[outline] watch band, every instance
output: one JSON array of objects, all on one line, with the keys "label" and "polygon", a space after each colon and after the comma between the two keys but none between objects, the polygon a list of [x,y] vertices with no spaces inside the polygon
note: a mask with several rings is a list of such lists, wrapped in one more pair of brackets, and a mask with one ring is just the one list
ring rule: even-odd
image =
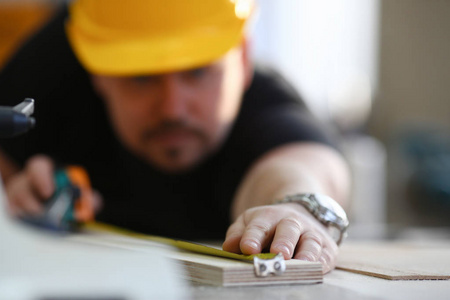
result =
[{"label": "watch band", "polygon": [[349,225],[346,213],[343,209],[335,200],[328,196],[321,194],[305,193],[301,194],[289,195],[274,202],[274,204],[287,203],[296,203],[303,206],[320,222],[327,227],[330,234],[339,246],[347,235],[347,229]]}]

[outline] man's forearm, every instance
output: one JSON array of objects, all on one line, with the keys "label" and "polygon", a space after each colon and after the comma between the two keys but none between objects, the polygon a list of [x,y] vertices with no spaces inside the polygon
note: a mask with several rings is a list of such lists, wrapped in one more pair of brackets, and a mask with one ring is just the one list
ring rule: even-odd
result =
[{"label": "man's forearm", "polygon": [[263,205],[272,204],[276,199],[280,199],[287,195],[302,193],[318,193],[325,194],[333,198],[345,208],[347,204],[350,182],[349,170],[342,156],[336,151],[328,146],[315,143],[294,143],[279,148],[267,154],[259,160],[255,164],[247,174],[238,191],[234,200],[232,214],[234,220],[248,208]]}]

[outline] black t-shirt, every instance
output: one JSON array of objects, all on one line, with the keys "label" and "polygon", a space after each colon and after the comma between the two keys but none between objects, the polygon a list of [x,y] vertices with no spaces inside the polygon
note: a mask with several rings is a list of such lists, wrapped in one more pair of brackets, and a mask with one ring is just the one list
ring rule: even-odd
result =
[{"label": "black t-shirt", "polygon": [[286,143],[301,141],[313,141],[331,144],[330,138],[314,119],[292,87],[272,71],[258,70],[250,87],[244,96],[240,113],[222,148],[200,165],[189,171],[175,175],[165,174],[129,153],[116,138],[110,124],[102,101],[93,91],[88,75],[80,65],[69,47],[63,27],[67,12],[65,8],[54,19],[20,49],[0,74],[0,105],[14,106],[26,97],[35,98],[35,111],[36,127],[28,133],[17,138],[0,140],[1,149],[22,165],[30,156],[39,153],[47,154],[62,164],[76,164],[84,166],[90,175],[92,184],[104,197],[104,208],[97,219],[145,233],[188,239],[223,238],[230,221],[230,206],[238,186],[251,165],[264,153]]}]

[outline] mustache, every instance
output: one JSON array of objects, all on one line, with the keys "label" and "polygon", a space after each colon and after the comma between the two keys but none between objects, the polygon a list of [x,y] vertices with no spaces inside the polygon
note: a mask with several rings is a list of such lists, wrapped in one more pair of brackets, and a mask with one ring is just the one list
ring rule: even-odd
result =
[{"label": "mustache", "polygon": [[160,135],[174,131],[178,131],[178,130],[187,132],[196,136],[205,142],[209,139],[208,138],[205,132],[199,128],[188,123],[184,121],[180,120],[181,121],[164,121],[160,123],[157,127],[147,130],[143,132],[142,137],[145,140],[149,140]]}]

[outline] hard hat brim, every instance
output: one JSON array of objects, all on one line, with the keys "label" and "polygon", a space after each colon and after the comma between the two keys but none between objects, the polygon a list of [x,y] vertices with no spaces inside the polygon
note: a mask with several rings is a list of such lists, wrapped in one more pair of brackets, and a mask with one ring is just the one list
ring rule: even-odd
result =
[{"label": "hard hat brim", "polygon": [[181,32],[177,35],[161,37],[143,36],[122,36],[118,38],[112,35],[100,35],[75,25],[69,19],[66,23],[66,32],[71,45],[78,59],[88,72],[101,75],[122,76],[128,76],[161,73],[194,68],[209,64],[217,60],[242,41],[245,22],[231,24],[224,30],[207,32]]}]

